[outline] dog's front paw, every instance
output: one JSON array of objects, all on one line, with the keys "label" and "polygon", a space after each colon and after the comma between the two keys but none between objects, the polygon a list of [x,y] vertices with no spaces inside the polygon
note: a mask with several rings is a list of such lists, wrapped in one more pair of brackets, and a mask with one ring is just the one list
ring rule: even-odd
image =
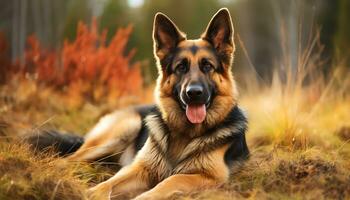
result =
[{"label": "dog's front paw", "polygon": [[110,198],[111,190],[108,188],[97,185],[97,186],[94,187],[89,189],[87,192],[88,198],[90,200],[110,200]]}]

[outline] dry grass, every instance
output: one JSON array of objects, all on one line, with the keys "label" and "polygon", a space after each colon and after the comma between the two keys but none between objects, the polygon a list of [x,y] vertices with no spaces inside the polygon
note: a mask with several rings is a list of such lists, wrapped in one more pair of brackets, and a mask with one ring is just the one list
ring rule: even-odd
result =
[{"label": "dry grass", "polygon": [[86,189],[93,184],[100,182],[111,176],[111,171],[101,166],[84,163],[69,163],[56,155],[50,150],[35,155],[30,148],[30,147],[20,140],[11,140],[11,142],[6,142],[4,141],[0,143],[0,199],[8,200],[17,199],[87,199],[86,194]]},{"label": "dry grass", "polygon": [[85,173],[83,169],[89,166],[86,166],[71,165],[65,166],[60,159],[51,157],[40,157],[34,156],[27,146],[15,144],[1,143],[0,148],[0,198],[3,199],[46,199],[86,199],[85,190],[87,186],[86,182],[87,178],[80,178]]}]

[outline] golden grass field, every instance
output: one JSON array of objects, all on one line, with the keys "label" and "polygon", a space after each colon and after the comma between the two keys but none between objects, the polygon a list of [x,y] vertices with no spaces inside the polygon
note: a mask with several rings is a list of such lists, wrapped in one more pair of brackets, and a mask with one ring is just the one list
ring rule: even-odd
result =
[{"label": "golden grass field", "polygon": [[[271,84],[260,84],[257,78],[246,78],[249,87],[240,88],[239,104],[248,112],[249,128],[247,135],[251,156],[241,169],[235,172],[229,184],[214,189],[173,197],[181,199],[338,199],[350,199],[350,75],[348,66],[343,66],[341,62],[333,64],[333,68],[324,73],[314,61],[306,56],[301,58],[295,73],[285,69],[283,78],[277,75],[282,72],[277,69]],[[49,150],[41,154],[34,154],[22,140],[26,134],[36,132],[42,129],[56,129],[83,135],[95,124],[100,116],[116,108],[139,103],[152,102],[152,86],[136,97],[123,97],[114,104],[96,105],[80,102],[77,107],[76,99],[63,95],[43,86],[38,86],[32,79],[13,79],[7,84],[0,87],[1,102],[0,107],[0,199],[86,199],[85,191],[89,187],[111,176],[115,170],[97,163],[66,163]]]}]

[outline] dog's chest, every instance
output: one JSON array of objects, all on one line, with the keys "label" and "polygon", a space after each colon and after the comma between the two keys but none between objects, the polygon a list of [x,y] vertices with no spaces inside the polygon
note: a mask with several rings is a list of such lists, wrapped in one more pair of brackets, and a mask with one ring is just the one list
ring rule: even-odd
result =
[{"label": "dog's chest", "polygon": [[189,138],[185,137],[180,138],[182,137],[177,136],[170,139],[168,143],[167,154],[169,160],[175,162],[173,163],[177,163],[179,159],[183,156],[184,151],[191,140]]},{"label": "dog's chest", "polygon": [[[244,121],[235,120],[229,121],[211,129],[208,129],[205,134],[192,138],[186,137],[186,135],[170,131],[166,123],[162,119],[161,115],[149,115],[146,119],[146,124],[149,136],[142,154],[147,162],[151,164],[151,169],[156,175],[155,179],[158,181],[169,176],[170,175],[180,173],[195,173],[213,167],[206,163],[211,160],[211,153],[232,143],[238,135],[245,129],[245,125]],[[224,154],[222,154],[222,158],[219,159],[224,161]]]},{"label": "dog's chest", "polygon": [[154,155],[151,157],[147,157],[152,165],[152,169],[158,176],[157,181],[161,181],[165,178],[175,174],[184,173],[190,173],[200,168],[203,168],[201,160],[209,154],[205,153],[201,153],[196,150],[199,150],[189,146],[190,141],[184,140],[174,140],[166,144],[166,149],[160,149],[157,143],[151,142],[149,143],[150,147],[147,155]]}]

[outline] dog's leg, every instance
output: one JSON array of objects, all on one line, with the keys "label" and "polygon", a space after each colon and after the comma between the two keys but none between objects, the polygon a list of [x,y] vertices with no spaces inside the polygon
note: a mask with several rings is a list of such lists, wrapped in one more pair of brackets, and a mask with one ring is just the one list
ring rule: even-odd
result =
[{"label": "dog's leg", "polygon": [[123,168],[116,174],[112,177],[106,181],[99,184],[89,190],[90,195],[89,195],[91,199],[108,199],[112,198],[112,199],[120,197],[125,198],[123,195],[135,196],[149,189],[148,182],[148,176],[149,178],[148,172],[144,166],[141,163],[137,162]]},{"label": "dog's leg", "polygon": [[228,145],[224,145],[224,146],[207,154],[194,158],[186,163],[184,163],[190,167],[186,169],[197,169],[203,173],[195,173],[191,174],[191,172],[186,170],[173,175],[165,179],[153,188],[150,190],[136,197],[135,200],[165,199],[169,199],[170,196],[177,193],[187,193],[201,189],[206,188],[217,186],[224,183],[228,180],[229,176],[229,170],[226,165],[223,158],[225,153],[228,148]]},{"label": "dog's leg", "polygon": [[136,197],[134,200],[141,200],[162,199],[166,199],[170,197],[172,195],[178,193],[186,193],[197,190],[202,188],[209,187],[219,184],[213,179],[209,178],[204,175],[200,174],[177,174],[167,178],[152,189]]},{"label": "dog's leg", "polygon": [[84,144],[73,154],[66,159],[73,161],[92,161],[100,158],[106,156],[122,153],[134,140],[137,136],[141,128],[141,117],[135,110],[131,109],[124,109],[126,110],[121,110],[106,116],[102,118],[92,130],[86,135]]}]

